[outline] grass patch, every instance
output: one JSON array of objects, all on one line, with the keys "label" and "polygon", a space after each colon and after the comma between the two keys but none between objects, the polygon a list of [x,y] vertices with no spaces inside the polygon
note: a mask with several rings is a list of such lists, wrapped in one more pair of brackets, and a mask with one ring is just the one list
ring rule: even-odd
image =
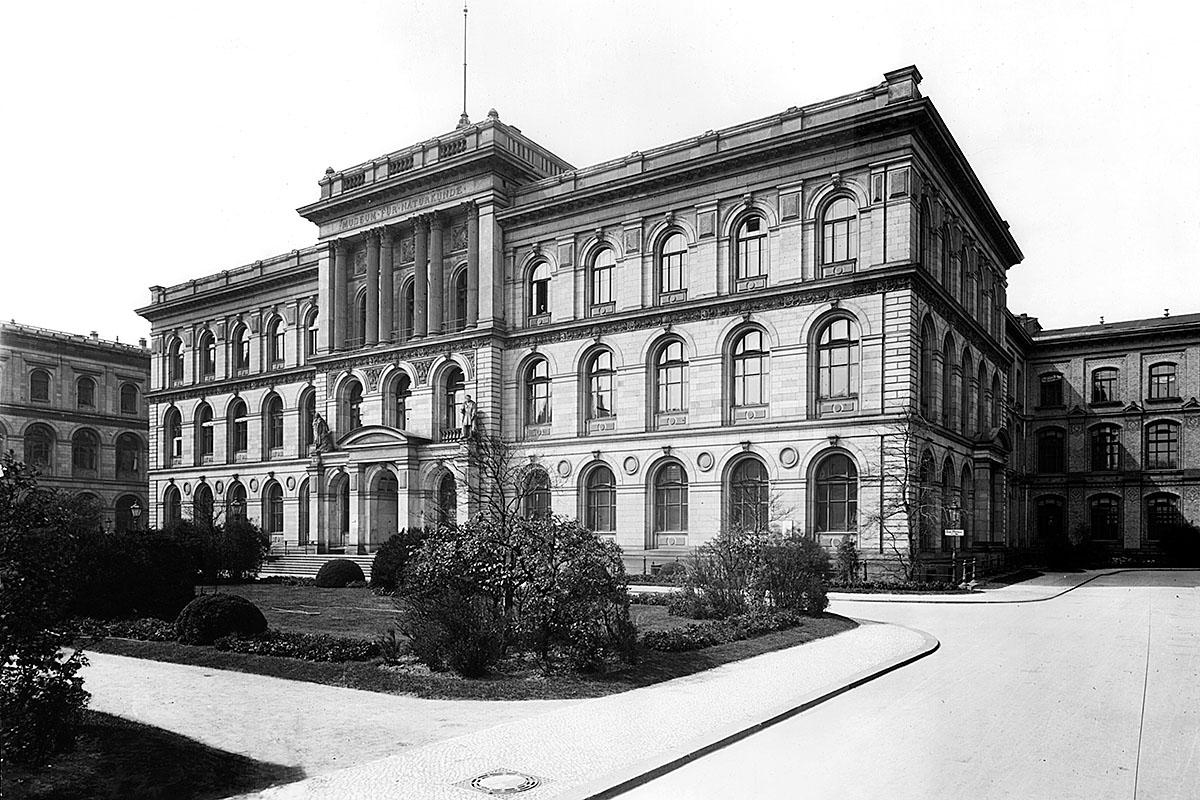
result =
[{"label": "grass patch", "polygon": [[397,608],[391,597],[374,595],[368,588],[323,588],[312,586],[249,583],[196,588],[198,592],[210,593],[217,592],[240,595],[260,608],[272,629],[374,639],[383,635],[397,624]]},{"label": "grass patch", "polygon": [[[120,655],[253,673],[289,679],[394,694],[410,694],[425,698],[507,700],[588,698],[617,693],[692,674],[760,654],[797,645],[855,628],[857,623],[839,615],[826,614],[806,619],[797,627],[749,639],[687,652],[671,653],[643,650],[639,664],[625,666],[601,675],[564,675],[544,676],[530,660],[518,657],[503,662],[491,677],[468,680],[449,673],[433,673],[420,666],[390,666],[379,663],[327,663],[218,651],[211,647],[189,646],[173,642],[150,642],[111,638],[96,643],[82,642],[83,648]],[[631,609],[640,630],[665,629],[687,624],[692,621],[669,617],[662,606],[635,606]]]},{"label": "grass patch", "polygon": [[210,747],[191,739],[158,728],[89,710],[85,712],[84,725],[73,751],[56,756],[52,763],[35,771],[6,764],[0,776],[0,797],[13,800],[118,800],[137,798],[147,800],[203,800],[260,790],[274,784],[290,782],[304,778],[302,769],[262,762]]}]

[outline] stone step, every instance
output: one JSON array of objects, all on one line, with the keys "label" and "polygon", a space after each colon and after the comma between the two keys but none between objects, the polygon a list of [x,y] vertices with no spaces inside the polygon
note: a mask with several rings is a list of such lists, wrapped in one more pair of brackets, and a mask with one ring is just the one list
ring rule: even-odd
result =
[{"label": "stone step", "polygon": [[349,559],[359,564],[368,580],[370,579],[373,556],[345,555],[334,553],[326,554],[291,554],[275,557],[268,556],[259,572],[259,576],[315,577],[322,566],[329,561],[344,558]]}]

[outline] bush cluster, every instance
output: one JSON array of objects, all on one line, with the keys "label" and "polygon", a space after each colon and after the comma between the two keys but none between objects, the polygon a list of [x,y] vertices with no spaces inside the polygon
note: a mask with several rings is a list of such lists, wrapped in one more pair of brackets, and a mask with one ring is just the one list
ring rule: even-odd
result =
[{"label": "bush cluster", "polygon": [[660,606],[669,606],[673,598],[677,596],[679,592],[670,592],[666,593],[656,592],[630,592],[629,595],[631,605]]},{"label": "bush cluster", "polygon": [[113,637],[160,642],[177,640],[176,628],[174,623],[155,618],[146,618],[123,620],[110,620],[87,617],[81,617],[71,621],[70,628],[79,635],[98,639],[108,637]]},{"label": "bush cluster", "polygon": [[320,567],[314,582],[315,586],[323,588],[345,588],[353,584],[365,584],[365,576],[360,566],[354,560],[342,558],[328,561]]},{"label": "bush cluster", "polygon": [[257,578],[255,582],[270,585],[303,586],[316,586],[315,578],[311,577],[294,576],[286,575],[269,575]]},{"label": "bush cluster", "polygon": [[424,539],[432,532],[426,528],[405,528],[390,537],[382,545],[375,555],[372,564],[370,587],[378,592],[389,593],[396,591],[406,581],[406,571],[419,550]]},{"label": "bush cluster", "polygon": [[769,611],[762,610],[716,620],[693,623],[665,630],[646,631],[640,638],[641,645],[648,649],[666,652],[677,652],[697,650],[712,646],[745,639],[798,626],[803,623],[803,615],[795,611],[787,610]]},{"label": "bush cluster", "polygon": [[81,538],[79,556],[80,564],[87,567],[80,570],[75,585],[73,613],[102,618],[155,617],[166,620],[174,619],[193,598],[196,568],[192,554],[178,533],[157,531],[109,532],[94,530]]},{"label": "bush cluster", "polygon": [[369,661],[381,656],[381,646],[379,642],[365,639],[333,636],[326,634],[269,630],[252,637],[229,635],[217,638],[213,645],[219,650],[250,654],[293,658],[319,662],[332,662]]},{"label": "bush cluster", "polygon": [[211,644],[217,639],[232,635],[245,637],[258,635],[267,630],[268,624],[263,614],[253,603],[238,595],[218,593],[198,596],[180,612],[175,624],[178,640],[185,644]]}]

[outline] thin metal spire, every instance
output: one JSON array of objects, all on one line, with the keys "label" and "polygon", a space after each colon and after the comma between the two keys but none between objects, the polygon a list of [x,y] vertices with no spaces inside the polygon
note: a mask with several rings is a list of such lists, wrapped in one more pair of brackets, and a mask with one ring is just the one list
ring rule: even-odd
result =
[{"label": "thin metal spire", "polygon": [[459,128],[471,125],[467,111],[467,17],[468,13],[467,0],[464,0],[463,15],[464,15],[463,24],[463,103],[462,113],[458,125]]}]

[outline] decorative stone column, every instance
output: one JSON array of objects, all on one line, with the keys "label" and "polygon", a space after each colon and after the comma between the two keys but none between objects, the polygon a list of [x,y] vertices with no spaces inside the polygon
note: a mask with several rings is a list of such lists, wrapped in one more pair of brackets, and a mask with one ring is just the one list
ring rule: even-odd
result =
[{"label": "decorative stone column", "polygon": [[413,315],[414,338],[420,338],[428,335],[428,220],[423,216],[416,219],[415,224],[414,259],[414,302]]},{"label": "decorative stone column", "polygon": [[380,260],[380,238],[378,230],[371,230],[367,236],[366,291],[366,322],[363,333],[365,346],[373,346],[378,344],[379,316],[379,282]]},{"label": "decorative stone column", "polygon": [[346,240],[339,240],[335,242],[334,260],[334,284],[333,289],[334,301],[333,306],[330,310],[334,328],[334,349],[345,349],[347,334],[347,321],[349,314],[347,294],[348,287],[349,248]]},{"label": "decorative stone column", "polygon": [[394,318],[393,257],[393,236],[390,228],[385,227],[380,229],[380,260],[379,309],[378,342],[391,342]]},{"label": "decorative stone column", "polygon": [[478,323],[479,289],[479,236],[478,209],[474,202],[468,204],[466,216],[467,222],[467,293],[466,326],[470,328],[476,327]]},{"label": "decorative stone column", "polygon": [[435,211],[430,218],[429,258],[430,267],[428,291],[428,331],[431,336],[443,333],[443,308],[444,286],[443,261],[443,218]]}]

